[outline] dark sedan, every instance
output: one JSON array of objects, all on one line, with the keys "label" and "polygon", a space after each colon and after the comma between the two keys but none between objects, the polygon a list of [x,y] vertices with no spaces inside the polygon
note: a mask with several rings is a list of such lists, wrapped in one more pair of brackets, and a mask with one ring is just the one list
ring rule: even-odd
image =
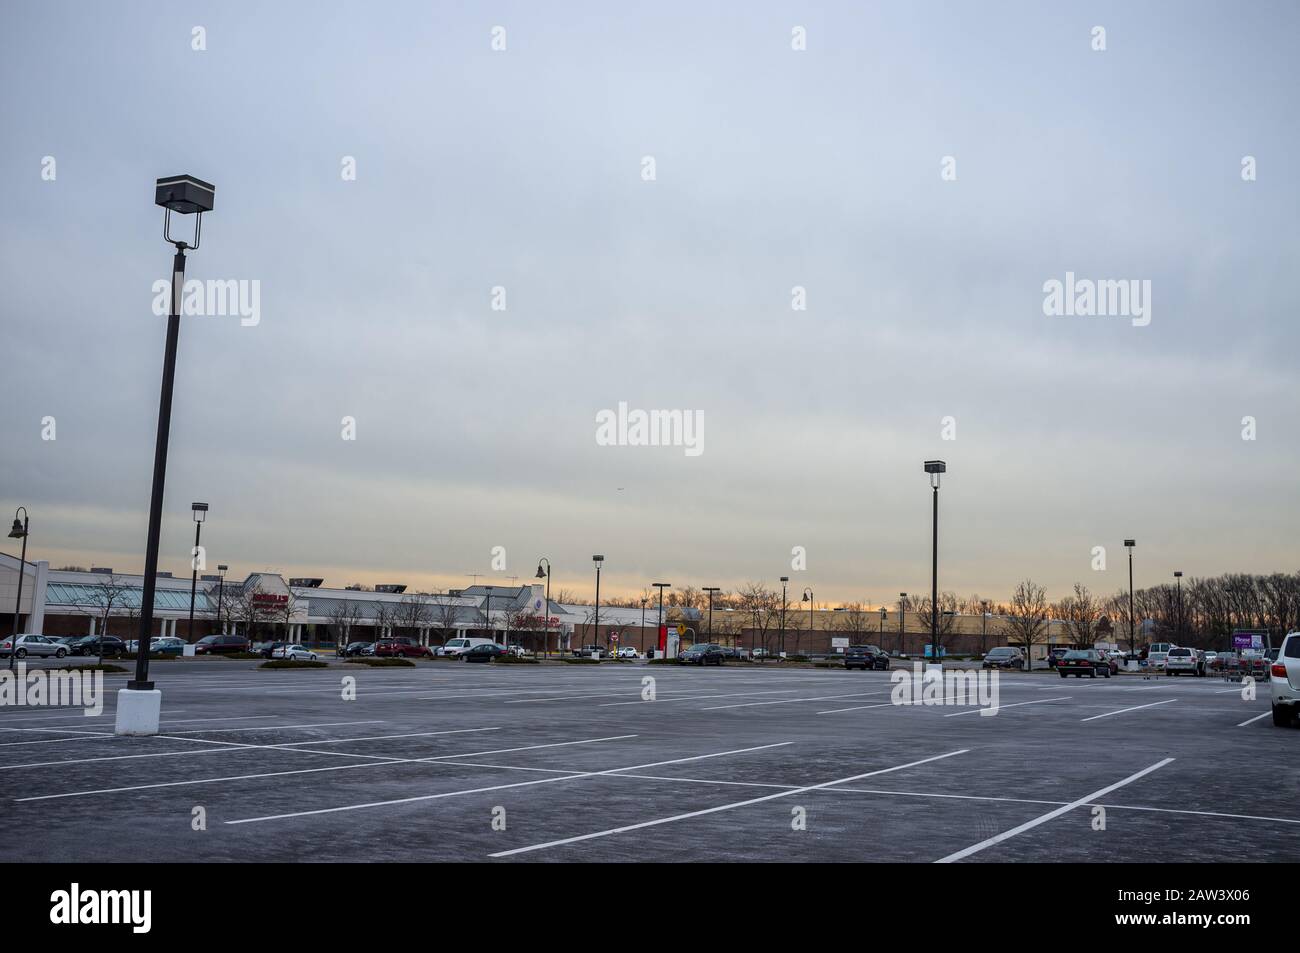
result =
[{"label": "dark sedan", "polygon": [[721,646],[714,643],[700,643],[691,646],[678,656],[678,662],[682,664],[695,664],[699,665],[712,664],[720,666],[724,664],[725,654]]},{"label": "dark sedan", "polygon": [[467,662],[491,662],[505,655],[510,654],[508,649],[498,644],[479,644],[462,653],[461,657]]},{"label": "dark sedan", "polygon": [[222,654],[231,654],[247,652],[250,644],[247,639],[234,635],[210,635],[202,638],[195,645],[195,655]]},{"label": "dark sedan", "polygon": [[888,670],[890,666],[890,658],[880,647],[872,645],[851,645],[844,651],[844,665],[846,670],[857,668],[864,670]]},{"label": "dark sedan", "polygon": [[69,654],[79,656],[92,656],[118,658],[127,654],[126,644],[120,639],[113,636],[83,636],[68,646]]},{"label": "dark sedan", "polygon": [[1095,678],[1099,673],[1108,679],[1112,675],[1111,661],[1098,650],[1068,650],[1059,660],[1056,667],[1061,677],[1065,678],[1072,674],[1076,677],[1082,677],[1086,674],[1091,678]]},{"label": "dark sedan", "polygon": [[373,642],[365,641],[355,641],[347,644],[342,653],[345,657],[357,657],[373,654]]}]

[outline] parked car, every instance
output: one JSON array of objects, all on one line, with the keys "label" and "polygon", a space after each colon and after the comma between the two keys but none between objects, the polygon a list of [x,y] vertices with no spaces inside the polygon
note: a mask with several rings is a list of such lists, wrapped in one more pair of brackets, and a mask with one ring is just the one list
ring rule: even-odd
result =
[{"label": "parked car", "polygon": [[30,656],[63,658],[69,654],[68,649],[64,644],[52,638],[36,634],[21,634],[7,637],[0,644],[0,657],[8,658],[12,653],[17,660]]},{"label": "parked car", "polygon": [[1300,632],[1292,632],[1285,636],[1279,648],[1278,658],[1270,664],[1270,685],[1273,725],[1286,728],[1293,722],[1300,706]]},{"label": "parked car", "polygon": [[1055,668],[1060,660],[1069,650],[1064,648],[1054,648],[1049,651],[1047,660],[1050,668]]},{"label": "parked car", "polygon": [[489,645],[494,644],[491,639],[479,637],[469,637],[467,638],[453,638],[448,640],[441,646],[437,647],[435,654],[442,656],[458,656],[462,655],[474,646],[485,644]]},{"label": "parked car", "polygon": [[1111,662],[1100,652],[1093,649],[1078,649],[1066,651],[1057,664],[1057,670],[1062,678],[1066,678],[1070,676],[1081,677],[1086,674],[1091,678],[1095,678],[1100,674],[1109,679],[1112,673]]},{"label": "parked car", "polygon": [[1165,642],[1155,642],[1148,645],[1146,656],[1148,667],[1152,669],[1160,670],[1164,668],[1165,663],[1169,650],[1173,647],[1171,643]]},{"label": "parked car", "polygon": [[[187,641],[173,636],[157,636],[151,638],[149,646],[149,654],[158,654],[179,655],[183,653]],[[138,640],[130,640],[126,645],[127,654],[134,655],[138,652]]]},{"label": "parked car", "polygon": [[602,645],[591,644],[583,646],[574,653],[579,657],[586,657],[600,659],[605,656],[605,649]]},{"label": "parked car", "polygon": [[615,657],[629,659],[638,659],[641,657],[635,647],[629,646],[623,646],[618,649]]},{"label": "parked car", "polygon": [[509,654],[507,649],[498,644],[487,641],[469,648],[461,654],[465,662],[491,662],[500,657]]},{"label": "parked car", "polygon": [[726,659],[734,659],[738,661],[748,661],[751,657],[749,650],[739,647],[734,647],[722,646],[721,649]]},{"label": "parked car", "polygon": [[282,641],[263,641],[251,644],[250,651],[260,655],[264,658],[269,659],[276,657],[274,653],[281,647],[290,643]]},{"label": "parked car", "polygon": [[425,658],[432,657],[432,650],[425,646],[419,645],[414,639],[390,637],[377,641],[374,646],[373,653],[376,657],[410,657]]},{"label": "parked car", "polygon": [[761,647],[752,649],[751,657],[754,659],[763,659],[771,657],[773,654],[766,649]]},{"label": "parked car", "polygon": [[850,645],[844,651],[844,666],[847,671],[857,667],[863,670],[888,670],[890,666],[889,656],[880,647],[873,645]]},{"label": "parked car", "polygon": [[246,638],[235,635],[210,635],[202,638],[195,643],[195,655],[221,654],[233,654],[247,652],[250,644]]},{"label": "parked car", "polygon": [[985,656],[982,662],[982,669],[998,668],[1003,669],[1022,668],[1024,659],[1022,652],[1018,648],[1004,646],[991,649]]},{"label": "parked car", "polygon": [[367,641],[355,641],[347,644],[343,650],[344,657],[355,657],[368,655],[372,655],[374,643]]},{"label": "parked car", "polygon": [[1167,675],[1190,674],[1196,676],[1204,676],[1204,669],[1202,660],[1195,650],[1186,647],[1172,646],[1167,652],[1165,657],[1164,670]]},{"label": "parked car", "polygon": [[307,649],[301,645],[293,643],[279,643],[277,647],[272,651],[271,658],[276,659],[302,660],[315,661],[318,657],[316,653]]},{"label": "parked car", "polygon": [[695,664],[699,665],[712,664],[720,666],[724,663],[725,656],[720,645],[713,643],[696,643],[679,654],[678,659],[679,664]]},{"label": "parked car", "polygon": [[521,644],[513,643],[506,646],[508,652],[513,655],[520,658],[528,656],[530,654]]},{"label": "parked car", "polygon": [[68,646],[69,654],[79,656],[90,656],[118,658],[127,653],[125,643],[119,638],[112,636],[83,636]]}]

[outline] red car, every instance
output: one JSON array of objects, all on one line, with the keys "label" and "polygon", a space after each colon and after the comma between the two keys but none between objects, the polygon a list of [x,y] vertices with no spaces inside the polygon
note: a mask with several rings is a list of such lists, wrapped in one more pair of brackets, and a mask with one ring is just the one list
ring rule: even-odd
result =
[{"label": "red car", "polygon": [[411,639],[401,638],[388,638],[376,642],[374,646],[374,656],[379,657],[408,657],[427,658],[432,657],[432,651],[427,647],[419,645]]}]

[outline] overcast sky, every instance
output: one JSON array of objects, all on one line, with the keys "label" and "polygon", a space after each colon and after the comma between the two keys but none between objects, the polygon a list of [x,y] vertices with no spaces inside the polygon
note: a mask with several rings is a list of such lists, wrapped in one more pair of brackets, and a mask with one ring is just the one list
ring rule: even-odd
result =
[{"label": "overcast sky", "polygon": [[[1194,575],[1299,569],[1300,390],[1297,386],[1297,5],[1282,3],[661,3],[633,6],[593,3],[10,3],[0,13],[0,341],[0,504],[31,510],[31,558],[141,569],[166,318],[152,314],[153,286],[170,268],[153,179],[188,172],[217,185],[188,277],[259,282],[259,324],[231,316],[186,317],[181,332],[160,568],[188,572],[192,499],[211,503],[204,535],[210,566],[439,588],[531,576],[541,554],[553,560],[556,583],[590,598],[592,553],[606,555],[603,590],[633,594],[652,581],[729,587],[785,575],[823,600],[887,600],[929,588],[931,494],[921,461],[942,457],[940,588],[1004,598],[1028,575],[1059,599],[1076,580],[1106,595],[1127,584],[1122,538],[1136,536],[1138,586]],[[596,415],[619,406],[703,413],[703,449],[597,445]],[[1078,278],[1150,281],[1149,325],[1121,316],[1045,316],[1044,282]],[[1107,547],[1109,570],[1092,569],[1093,546]],[[807,570],[791,570],[792,548],[806,548]],[[1255,156],[1257,180],[1242,179],[1244,156]]]}]

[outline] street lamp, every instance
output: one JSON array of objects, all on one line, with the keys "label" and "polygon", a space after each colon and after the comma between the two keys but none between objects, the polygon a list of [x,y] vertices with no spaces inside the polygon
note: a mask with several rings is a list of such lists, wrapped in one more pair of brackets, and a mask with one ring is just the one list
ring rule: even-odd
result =
[{"label": "street lamp", "polygon": [[787,587],[789,580],[789,576],[782,576],[778,579],[782,584],[783,593],[780,620],[779,647],[779,651],[784,658],[785,646],[785,615],[788,603],[787,592]]},{"label": "street lamp", "polygon": [[192,554],[192,581],[187,634],[187,641],[193,642],[193,622],[197,575],[199,559],[201,527],[205,519],[209,507],[207,503],[195,502],[192,505],[192,516],[196,526],[196,532],[194,550]]},{"label": "street lamp", "polygon": [[1130,651],[1136,651],[1135,622],[1133,588],[1133,549],[1135,545],[1135,539],[1124,539],[1124,545],[1128,550],[1129,582],[1130,586],[1129,601],[1130,645]]},{"label": "street lamp", "polygon": [[[14,614],[13,629],[9,659],[9,670],[14,670],[18,647],[17,640],[19,632],[19,622],[21,597],[25,572],[25,556],[29,527],[29,519],[27,509],[21,505],[15,512],[13,526],[7,537],[22,540],[20,560],[20,568]],[[23,515],[22,520],[17,517],[20,511]]]},{"label": "street lamp", "polygon": [[491,585],[485,585],[486,592],[485,611],[485,628],[491,631],[491,640],[495,644],[495,630],[491,620],[491,600],[494,587]]},{"label": "street lamp", "polygon": [[986,650],[987,625],[990,603],[987,599],[981,602],[983,612],[982,615],[981,655],[985,654]]},{"label": "street lamp", "polygon": [[814,625],[814,609],[813,590],[809,587],[805,587],[801,600],[808,602],[810,624],[809,635],[809,644],[812,645],[812,636]]},{"label": "street lamp", "polygon": [[941,664],[939,640],[939,612],[937,596],[937,553],[938,531],[938,496],[941,476],[946,470],[946,462],[939,460],[933,460],[924,462],[924,472],[929,473],[933,502],[932,537],[932,600],[930,609],[932,656],[936,664]]},{"label": "street lamp", "polygon": [[887,616],[887,610],[883,605],[879,610],[880,618],[879,637],[882,647],[884,643],[883,636],[883,626]]},{"label": "street lamp", "polygon": [[1183,571],[1175,571],[1173,575],[1176,579],[1177,591],[1178,619],[1178,637],[1181,639],[1184,622],[1183,617],[1183,605],[1181,591],[1181,579],[1183,575]]},{"label": "street lamp", "polygon": [[[549,652],[549,610],[551,565],[548,558],[542,557],[539,561],[536,578],[546,578],[545,628],[543,650],[543,657]],[[546,563],[543,571],[542,563]]]},{"label": "street lamp", "polygon": [[639,637],[641,651],[645,652],[644,639],[645,610],[647,603],[647,599],[643,596],[640,601],[641,603],[641,623]]},{"label": "street lamp", "polygon": [[219,573],[219,591],[218,614],[218,628],[223,635],[225,631],[224,621],[222,608],[223,604],[224,582],[224,578],[225,574],[228,570],[228,565],[224,564],[219,564],[217,568]]},{"label": "street lamp", "polygon": [[[159,544],[171,418],[172,401],[187,250],[197,250],[200,246],[202,213],[213,210],[215,186],[188,175],[162,177],[156,181],[155,204],[165,209],[163,238],[175,247],[172,270],[171,296],[163,365],[148,526],[135,676],[120,693],[114,731],[126,734],[157,734],[162,698],[149,679],[148,652],[152,633]],[[170,237],[170,219],[173,212],[183,215],[197,215],[192,244]]]},{"label": "street lamp", "polygon": [[662,633],[663,641],[663,645],[658,647],[664,651],[666,657],[667,643],[667,639],[666,632],[664,628],[664,590],[672,585],[669,583],[662,583],[656,582],[651,585],[659,590],[659,611],[657,631],[657,640]]},{"label": "street lamp", "polygon": [[709,613],[708,626],[708,640],[711,644],[713,640],[712,618],[714,594],[720,590],[720,587],[703,587],[703,590],[707,592],[709,601],[708,608]]},{"label": "street lamp", "polygon": [[[599,645],[599,595],[601,570],[605,556],[597,554],[592,556],[593,563],[595,564],[596,575],[595,594],[595,611],[594,622],[593,645]],[[606,648],[608,648],[608,639],[606,643]]]},{"label": "street lamp", "polygon": [[905,612],[907,592],[900,592],[899,607],[899,627],[898,654],[902,656],[904,649],[904,643],[905,639],[904,634]]}]

